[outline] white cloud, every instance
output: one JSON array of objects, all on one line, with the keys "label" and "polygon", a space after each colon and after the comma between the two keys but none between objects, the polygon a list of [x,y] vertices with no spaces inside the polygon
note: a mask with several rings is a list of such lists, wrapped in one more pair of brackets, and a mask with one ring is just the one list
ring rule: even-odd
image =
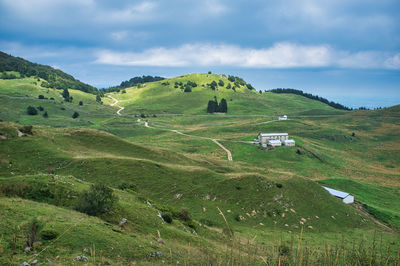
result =
[{"label": "white cloud", "polygon": [[258,68],[291,68],[328,67],[351,68],[399,68],[400,64],[400,53],[394,56],[384,52],[368,51],[353,53],[335,50],[327,45],[304,46],[286,42],[274,44],[272,47],[258,49],[248,48],[244,48],[234,45],[230,45],[222,44],[218,45],[206,44],[186,44],[179,47],[171,48],[160,47],[145,50],[137,53],[127,52],[120,52],[108,50],[102,50],[96,53],[97,57],[96,63],[103,64],[135,66],[167,66],[171,67],[196,66],[228,66]]}]

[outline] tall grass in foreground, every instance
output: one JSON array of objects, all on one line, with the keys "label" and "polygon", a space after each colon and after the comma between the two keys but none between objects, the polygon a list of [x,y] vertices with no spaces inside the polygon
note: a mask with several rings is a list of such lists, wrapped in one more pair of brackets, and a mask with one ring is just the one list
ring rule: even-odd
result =
[{"label": "tall grass in foreground", "polygon": [[354,240],[350,242],[345,240],[343,235],[338,240],[338,244],[334,246],[325,243],[323,247],[312,247],[305,241],[303,227],[298,235],[292,233],[289,241],[280,239],[277,244],[274,238],[269,245],[262,245],[258,244],[254,241],[256,236],[251,240],[243,241],[243,239],[235,238],[232,230],[220,209],[217,207],[220,214],[224,220],[227,228],[226,233],[229,239],[226,243],[224,254],[215,256],[209,254],[207,250],[204,250],[203,257],[199,258],[198,265],[207,265],[391,265],[400,266],[400,249],[397,243],[383,244],[382,235],[378,238],[376,232],[371,242],[363,239],[359,241]]}]

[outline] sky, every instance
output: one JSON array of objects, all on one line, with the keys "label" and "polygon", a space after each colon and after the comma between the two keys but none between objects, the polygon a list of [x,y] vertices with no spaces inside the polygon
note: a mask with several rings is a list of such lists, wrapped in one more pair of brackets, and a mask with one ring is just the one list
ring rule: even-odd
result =
[{"label": "sky", "polygon": [[351,107],[382,107],[400,104],[400,0],[394,0],[229,0],[163,0],[0,0],[0,50],[38,63],[50,65],[71,74],[78,79],[99,88],[116,85],[135,76],[152,75],[171,77],[189,73],[208,72],[236,75],[242,77],[259,91],[275,88],[295,88],[327,98]]}]

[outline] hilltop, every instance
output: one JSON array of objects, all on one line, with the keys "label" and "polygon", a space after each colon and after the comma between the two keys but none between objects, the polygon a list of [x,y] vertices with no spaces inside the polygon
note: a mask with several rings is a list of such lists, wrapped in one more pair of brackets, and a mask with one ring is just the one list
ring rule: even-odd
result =
[{"label": "hilltop", "polygon": [[118,93],[114,92],[113,96],[120,100],[120,105],[125,107],[124,114],[154,113],[159,114],[206,114],[207,107],[207,103],[211,100],[217,99],[218,103],[223,98],[227,101],[228,109],[227,114],[250,115],[273,115],[285,113],[292,114],[298,114],[305,112],[320,114],[333,114],[343,112],[340,110],[335,109],[324,103],[301,96],[292,94],[277,94],[269,92],[259,92],[241,78],[218,74],[190,74],[164,80],[142,84],[122,90]]}]

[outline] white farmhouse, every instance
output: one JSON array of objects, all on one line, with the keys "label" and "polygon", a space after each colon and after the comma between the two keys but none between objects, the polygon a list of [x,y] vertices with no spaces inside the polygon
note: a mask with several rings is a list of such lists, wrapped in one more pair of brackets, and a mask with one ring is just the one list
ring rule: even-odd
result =
[{"label": "white farmhouse", "polygon": [[278,116],[278,120],[287,120],[287,115],[282,115],[284,116]]},{"label": "white farmhouse", "polygon": [[346,192],[339,191],[334,189],[323,186],[322,187],[326,190],[332,195],[338,198],[342,199],[343,202],[347,204],[355,203],[354,202],[354,196]]}]

